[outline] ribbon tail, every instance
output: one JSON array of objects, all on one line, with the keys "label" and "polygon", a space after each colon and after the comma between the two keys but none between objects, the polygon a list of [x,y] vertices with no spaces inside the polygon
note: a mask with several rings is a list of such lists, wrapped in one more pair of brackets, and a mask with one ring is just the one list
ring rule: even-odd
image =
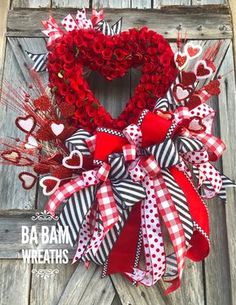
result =
[{"label": "ribbon tail", "polygon": [[187,200],[189,207],[190,212],[193,222],[195,231],[194,229],[193,235],[190,242],[191,248],[188,249],[187,254],[188,258],[194,261],[199,261],[205,258],[209,253],[209,246],[210,248],[209,239],[209,223],[207,207],[201,198],[194,186],[190,180],[183,172],[179,171],[176,167],[172,167],[170,170],[171,175],[173,176],[176,182],[180,188],[183,192]]},{"label": "ribbon tail", "polygon": [[158,209],[166,227],[168,231],[174,250],[176,256],[178,273],[178,278],[170,282],[172,282],[171,286],[167,289],[166,294],[170,293],[179,287],[184,267],[185,258],[186,252],[186,246],[185,233],[177,211],[167,187],[163,178],[161,174],[154,180],[154,184],[156,195],[156,200]]},{"label": "ribbon tail", "polygon": [[136,282],[139,282],[144,285],[149,287],[155,284],[163,275],[165,271],[165,255],[164,244],[161,229],[159,213],[157,208],[154,188],[153,181],[150,177],[146,176],[142,182],[143,187],[145,187],[147,195],[147,198],[142,201],[141,208],[141,224],[143,241],[146,267],[145,271],[138,268],[134,268],[133,274],[127,272],[126,275]]},{"label": "ribbon tail", "polygon": [[61,213],[60,213],[57,225],[64,227],[62,228],[68,227],[69,232],[72,245],[74,245],[78,239],[78,235],[84,222],[84,220],[94,201],[95,195],[95,186],[90,186],[79,191],[75,193],[70,197],[68,201],[64,206]]}]

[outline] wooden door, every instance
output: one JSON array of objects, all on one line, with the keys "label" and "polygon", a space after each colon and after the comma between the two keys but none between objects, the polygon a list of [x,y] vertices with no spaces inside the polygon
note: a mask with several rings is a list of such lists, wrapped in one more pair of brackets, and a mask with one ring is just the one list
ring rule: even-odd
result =
[{"label": "wooden door", "polygon": [[[236,236],[236,210],[234,190],[229,190],[227,207],[218,199],[212,200],[209,204],[211,224],[211,254],[204,262],[195,264],[187,262],[181,288],[171,295],[163,296],[164,286],[161,282],[151,289],[140,286],[136,288],[119,275],[100,279],[100,269],[92,264],[87,271],[83,265],[37,265],[23,264],[21,257],[22,246],[21,241],[21,225],[35,225],[31,218],[35,211],[44,209],[45,200],[38,189],[27,192],[21,189],[17,177],[18,169],[0,166],[0,175],[0,304],[39,305],[96,305],[162,305],[166,304],[181,305],[236,305]],[[98,6],[105,8],[123,8],[124,28],[135,26],[148,25],[172,41],[176,40],[177,30],[188,33],[188,39],[200,40],[204,48],[210,45],[216,40],[222,39],[223,43],[216,60],[218,74],[223,74],[222,91],[219,97],[212,99],[211,104],[218,112],[215,132],[227,143],[228,149],[218,167],[223,169],[225,174],[236,180],[236,161],[235,157],[236,145],[236,130],[235,81],[232,39],[232,26],[229,8],[223,0],[111,0],[98,1],[58,0],[1,0],[0,7],[0,77],[3,83],[26,84],[30,82],[27,66],[29,62],[24,51],[26,49],[37,52],[45,51],[45,40],[40,32],[40,21],[52,13],[59,19],[69,10],[64,8],[70,7],[74,8]],[[137,83],[138,73],[132,70],[124,78],[116,80],[108,86],[102,78],[90,79],[91,85],[96,95],[114,116],[120,112]],[[0,136],[17,136],[17,131],[14,127],[15,116],[8,108],[0,107]],[[37,274],[37,270],[59,269],[59,273],[52,278],[44,279]],[[110,19],[117,18],[119,11],[107,10]],[[43,245],[33,243],[30,247],[37,249]],[[46,82],[48,75],[44,74],[42,78]],[[129,8],[146,9],[129,11]],[[44,222],[38,222],[36,226],[41,226]]]}]

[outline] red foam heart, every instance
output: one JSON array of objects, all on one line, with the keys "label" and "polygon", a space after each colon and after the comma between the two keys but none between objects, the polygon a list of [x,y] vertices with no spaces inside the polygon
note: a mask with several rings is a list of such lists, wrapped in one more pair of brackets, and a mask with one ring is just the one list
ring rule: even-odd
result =
[{"label": "red foam heart", "polygon": [[69,156],[64,158],[62,163],[64,167],[71,169],[77,169],[82,168],[83,163],[83,159],[82,154],[78,151],[75,150],[71,152]]},{"label": "red foam heart", "polygon": [[189,86],[193,84],[194,84],[194,83],[196,80],[196,75],[192,72],[188,72],[182,71],[182,82],[180,82],[184,85],[182,86]]},{"label": "red foam heart", "polygon": [[198,57],[201,53],[202,51],[202,47],[199,45],[194,45],[190,43],[187,43],[185,47],[185,50],[189,57],[193,59],[194,58]]},{"label": "red foam heart", "polygon": [[23,188],[27,190],[31,189],[35,184],[37,180],[37,177],[34,175],[30,173],[26,172],[21,172],[18,176],[22,183]]},{"label": "red foam heart", "polygon": [[15,122],[16,125],[19,129],[28,134],[31,133],[34,129],[36,125],[36,123],[35,119],[32,115],[28,115],[24,117],[18,117]]},{"label": "red foam heart", "polygon": [[176,100],[180,102],[180,101],[184,101],[184,100],[188,99],[193,91],[193,88],[186,86],[181,85],[183,84],[176,84],[173,89],[173,94]]},{"label": "red foam heart", "polygon": [[188,59],[187,55],[184,53],[179,52],[175,54],[175,62],[177,67],[181,70],[186,66]]},{"label": "red foam heart", "polygon": [[[143,101],[145,101],[145,107],[149,109],[153,109],[157,98],[164,95],[175,78],[177,73],[173,58],[173,53],[167,41],[160,35],[153,31],[144,28],[140,30],[131,29],[114,36],[109,36],[92,29],[67,32],[50,46],[50,53],[48,59],[48,67],[50,78],[50,86],[54,91],[56,96],[56,100],[59,106],[63,102],[67,102],[68,106],[73,105],[76,109],[73,117],[77,124],[89,130],[94,130],[99,126],[114,128],[121,130],[129,124],[133,122],[143,109]],[[129,69],[141,67],[142,73],[139,84],[136,88],[133,97],[131,97],[122,113],[115,119],[108,113],[96,98],[90,89],[88,84],[83,74],[84,68],[100,72],[108,81],[125,75]]]},{"label": "red foam heart", "polygon": [[60,179],[57,178],[52,176],[46,176],[48,177],[43,177],[40,181],[40,185],[43,189],[44,196],[45,195],[50,195],[54,193],[56,191],[60,184]]},{"label": "red foam heart", "polygon": [[203,88],[210,94],[213,95],[219,95],[221,91],[220,88],[220,84],[219,80],[214,80],[212,81]]},{"label": "red foam heart", "polygon": [[207,63],[206,61],[202,60],[198,62],[195,69],[197,78],[203,78],[203,79],[207,78],[212,75],[213,70]]},{"label": "red foam heart", "polygon": [[190,110],[193,109],[201,104],[201,98],[197,95],[193,94],[190,98],[187,105]]}]

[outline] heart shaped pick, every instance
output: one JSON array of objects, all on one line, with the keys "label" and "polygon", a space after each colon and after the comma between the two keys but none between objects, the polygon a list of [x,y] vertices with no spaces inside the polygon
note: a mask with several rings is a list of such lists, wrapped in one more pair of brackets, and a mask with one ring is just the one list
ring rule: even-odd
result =
[{"label": "heart shaped pick", "polygon": [[37,180],[37,177],[34,175],[30,173],[26,172],[21,172],[18,176],[22,183],[23,188],[27,190],[31,189],[35,184]]},{"label": "heart shaped pick", "polygon": [[43,188],[43,194],[47,196],[52,195],[58,188],[60,184],[61,180],[55,177],[51,176],[48,176],[41,178],[39,185]]},{"label": "heart shaped pick", "polygon": [[182,83],[184,86],[188,86],[194,84],[194,83],[196,80],[196,75],[192,72],[188,72],[182,71]]},{"label": "heart shaped pick", "polygon": [[82,168],[83,164],[83,157],[81,152],[77,150],[73,150],[68,157],[64,157],[63,161],[62,162],[63,166],[70,169],[77,169]]},{"label": "heart shaped pick", "polygon": [[186,87],[181,84],[176,84],[173,89],[173,94],[176,100],[180,102],[180,101],[184,101],[185,100],[189,97],[193,90],[191,87]]},{"label": "heart shaped pick", "polygon": [[211,76],[213,72],[213,69],[209,66],[208,65],[206,61],[205,60],[201,60],[199,61],[198,61],[195,67],[195,72],[198,79],[205,79]]},{"label": "heart shaped pick", "polygon": [[63,131],[65,127],[64,124],[60,123],[58,124],[54,122],[52,123],[51,123],[50,127],[52,131],[55,136],[59,136]]},{"label": "heart shaped pick", "polygon": [[6,150],[8,151],[4,151],[1,153],[1,157],[5,160],[12,163],[18,164],[20,160],[21,156],[19,152],[15,150]]},{"label": "heart shaped pick", "polygon": [[24,145],[25,148],[28,149],[34,149],[38,148],[38,143],[36,139],[32,136],[30,135],[31,136],[27,136],[26,139],[26,143]]},{"label": "heart shaped pick", "polygon": [[200,133],[198,132],[203,132],[206,128],[203,124],[201,118],[197,117],[193,117],[188,126],[188,128],[191,132]]},{"label": "heart shaped pick", "polygon": [[190,42],[189,42],[185,45],[184,49],[187,54],[188,54],[189,58],[193,59],[199,56],[202,52],[202,47],[199,45],[194,45]]},{"label": "heart shaped pick", "polygon": [[177,67],[179,70],[183,70],[186,65],[187,65],[188,61],[188,57],[186,53],[178,52],[176,53],[175,54],[174,59]]},{"label": "heart shaped pick", "polygon": [[33,131],[36,125],[36,123],[35,119],[32,115],[28,115],[24,117],[18,117],[15,122],[16,126],[22,131],[29,134],[30,133]]}]

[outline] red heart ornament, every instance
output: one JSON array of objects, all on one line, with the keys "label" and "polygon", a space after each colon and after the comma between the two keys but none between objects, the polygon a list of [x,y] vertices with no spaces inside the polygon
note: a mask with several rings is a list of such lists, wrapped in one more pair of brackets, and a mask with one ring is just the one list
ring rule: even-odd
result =
[{"label": "red heart ornament", "polygon": [[1,153],[1,157],[6,161],[16,164],[18,164],[21,158],[21,156],[19,152],[15,150],[6,150]]},{"label": "red heart ornament", "polygon": [[209,94],[214,95],[219,95],[221,91],[220,88],[220,84],[219,80],[214,80],[212,81],[208,84],[205,86],[204,87],[204,88]]},{"label": "red heart ornament", "polygon": [[29,134],[30,133],[33,131],[36,125],[36,123],[35,119],[32,115],[28,115],[24,117],[18,117],[15,122],[16,126],[22,131]]},{"label": "red heart ornament", "polygon": [[74,151],[71,151],[69,156],[64,158],[62,162],[63,166],[70,169],[77,169],[82,168],[83,164],[83,157],[81,152],[77,150],[72,150]]},{"label": "red heart ornament", "polygon": [[201,118],[197,117],[193,117],[190,122],[188,126],[188,129],[192,132],[198,133],[201,132],[205,131],[206,127],[203,124]]},{"label": "red heart ornament", "polygon": [[[120,33],[119,35],[109,36],[92,29],[71,31],[64,34],[61,38],[54,41],[49,50],[48,65],[50,87],[54,91],[58,105],[65,102],[70,106],[71,104],[76,109],[73,116],[77,125],[89,130],[93,131],[100,126],[111,128],[122,129],[134,121],[143,109],[143,101],[145,101],[145,108],[149,109],[153,108],[158,97],[163,97],[170,85],[176,77],[177,71],[173,58],[173,53],[168,42],[162,36],[151,30],[144,28],[142,29],[132,29]],[[125,75],[129,69],[141,67],[142,74],[139,83],[134,92],[134,94],[127,103],[125,108],[119,116],[115,119],[106,111],[92,92],[84,76],[83,72],[85,68],[98,72],[108,80],[112,80]]]},{"label": "red heart ornament", "polygon": [[191,59],[193,59],[199,56],[202,52],[202,47],[199,45],[194,45],[190,42],[186,44],[184,48],[185,51]]},{"label": "red heart ornament", "polygon": [[182,82],[183,86],[188,86],[194,84],[194,83],[196,80],[196,75],[192,72],[188,72],[182,71]]},{"label": "red heart ornament", "polygon": [[201,99],[198,95],[194,94],[190,97],[190,98],[187,105],[190,110],[194,109],[195,108],[201,104]]},{"label": "red heart ornament", "polygon": [[173,89],[173,94],[176,100],[180,102],[181,101],[183,101],[190,97],[190,95],[193,91],[194,90],[190,87],[186,87],[181,84],[176,84]]},{"label": "red heart ornament", "polygon": [[26,172],[21,172],[18,176],[22,183],[22,187],[27,190],[31,189],[35,184],[37,180],[37,177],[34,175],[30,173]]},{"label": "red heart ornament", "polygon": [[188,57],[186,53],[178,52],[176,54],[175,52],[175,57],[174,57],[176,65],[180,71],[181,70],[185,68],[184,67],[187,65],[188,61]]},{"label": "red heart ornament", "polygon": [[198,61],[195,67],[195,72],[198,79],[203,79],[207,78],[211,76],[213,72],[213,69],[209,66],[205,60],[202,60]]},{"label": "red heart ornament", "polygon": [[55,177],[51,176],[47,176],[40,179],[40,185],[43,189],[43,194],[47,196],[51,195],[56,191],[60,184],[60,182],[61,180]]}]

